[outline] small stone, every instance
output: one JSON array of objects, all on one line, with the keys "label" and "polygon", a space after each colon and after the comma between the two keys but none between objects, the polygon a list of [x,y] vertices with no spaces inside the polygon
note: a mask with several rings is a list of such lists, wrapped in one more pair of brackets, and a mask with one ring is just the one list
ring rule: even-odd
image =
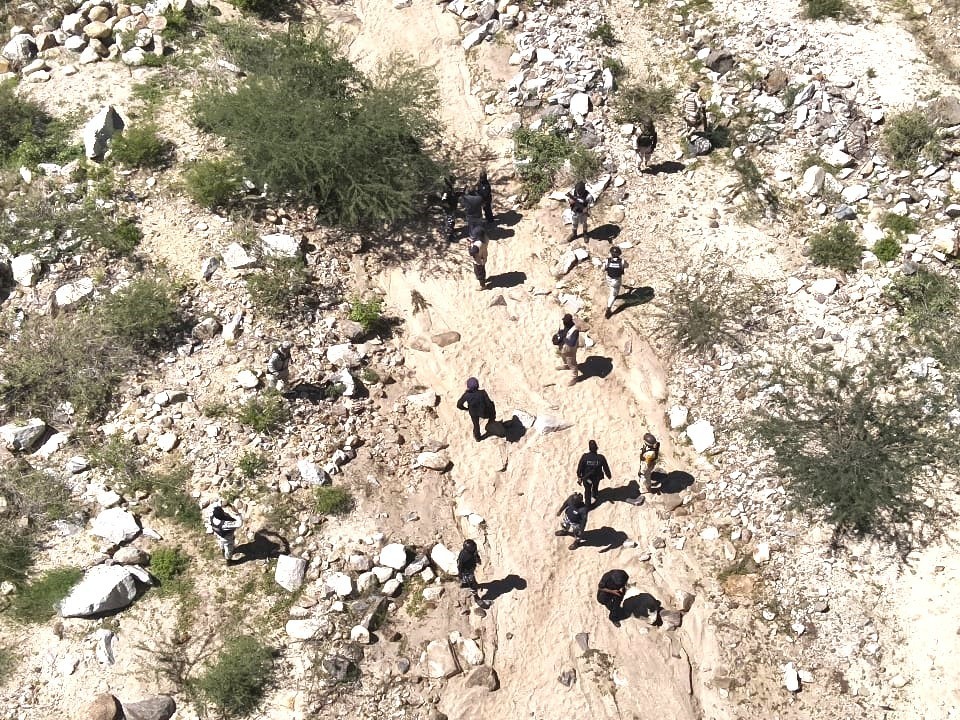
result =
[{"label": "small stone", "polygon": [[357,625],[352,627],[350,633],[350,641],[365,645],[369,644],[371,639],[369,630],[362,625]]},{"label": "small stone", "polygon": [[433,335],[432,334],[431,340],[434,344],[440,347],[446,347],[460,341],[461,337],[460,333],[453,331],[448,331]]},{"label": "small stone", "polygon": [[158,448],[163,452],[169,452],[175,448],[179,441],[179,436],[175,433],[169,431],[158,436],[156,443]]},{"label": "small stone", "polygon": [[784,665],[783,678],[784,686],[789,692],[794,693],[799,692],[800,688],[800,682],[798,674],[792,662]]},{"label": "small stone", "polygon": [[817,280],[810,284],[809,291],[813,294],[819,294],[828,296],[832,294],[837,290],[838,282],[835,278],[827,278]]},{"label": "small stone", "polygon": [[245,389],[253,389],[259,386],[260,381],[256,374],[249,370],[241,370],[237,375],[235,379],[238,384]]},{"label": "small stone", "polygon": [[754,561],[760,564],[769,562],[771,556],[770,543],[762,542],[758,544],[753,556]]},{"label": "small stone", "polygon": [[689,411],[686,407],[677,405],[672,407],[668,410],[668,417],[671,430],[679,430],[685,427],[687,423],[689,415]]}]

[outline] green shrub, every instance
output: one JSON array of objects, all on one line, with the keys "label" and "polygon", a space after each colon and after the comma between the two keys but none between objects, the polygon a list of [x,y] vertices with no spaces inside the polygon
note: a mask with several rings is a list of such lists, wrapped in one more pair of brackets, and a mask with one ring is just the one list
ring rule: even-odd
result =
[{"label": "green shrub", "polygon": [[259,433],[270,434],[274,433],[281,429],[291,419],[291,412],[286,402],[280,393],[271,390],[251,398],[239,409],[238,418],[239,422],[250,427]]},{"label": "green shrub", "polygon": [[343,396],[346,389],[345,384],[334,382],[329,382],[324,384],[322,391],[323,397],[328,400],[336,400]]},{"label": "green shrub", "polygon": [[960,304],[960,287],[948,276],[922,268],[912,275],[898,275],[885,290],[886,299],[896,308],[914,337],[924,348],[949,369],[957,369],[960,364],[960,352],[957,348],[953,326],[946,319],[954,317]]},{"label": "green shrub", "polygon": [[40,162],[51,162],[64,163],[82,154],[80,147],[70,142],[70,119],[56,120],[33,102],[16,97],[17,80],[0,82],[0,165],[17,168],[22,165],[33,167]]},{"label": "green shrub", "polygon": [[531,205],[539,201],[541,197],[553,188],[564,165],[569,162],[571,172],[577,180],[586,180],[599,168],[599,158],[580,143],[572,141],[552,130],[533,131],[527,128],[520,128],[513,134],[515,155],[517,159],[518,172],[527,196],[527,203]]},{"label": "green shrub", "polygon": [[611,25],[607,22],[603,22],[588,34],[590,38],[600,41],[604,46],[611,47],[617,44],[618,42]]},{"label": "green shrub", "polygon": [[763,383],[783,387],[783,392],[770,394],[751,425],[762,443],[772,451],[779,470],[788,480],[787,489],[795,507],[816,516],[822,513],[835,525],[838,534],[868,534],[901,546],[914,544],[912,521],[925,518],[925,534],[936,534],[938,522],[929,522],[933,506],[938,513],[950,507],[948,501],[927,507],[923,495],[935,494],[938,483],[929,482],[931,468],[956,468],[960,446],[958,435],[939,429],[946,410],[944,394],[908,383],[899,372],[902,362],[894,358],[879,355],[866,358],[858,368],[838,367],[828,360],[809,366],[777,362],[777,371]]},{"label": "green shrub", "polygon": [[282,318],[305,310],[310,304],[312,275],[301,260],[297,258],[274,258],[267,261],[264,268],[260,271],[247,276],[246,280],[248,293],[254,305],[275,318]]},{"label": "green shrub", "polygon": [[264,19],[278,19],[290,6],[290,0],[229,0],[235,7],[245,13],[252,14]]},{"label": "green shrub", "polygon": [[[4,513],[0,513],[0,582],[8,581],[22,583],[32,562],[37,534],[54,520],[63,519],[71,509],[69,490],[56,477],[32,468],[27,464],[18,462],[3,466],[0,470],[0,496],[6,501]],[[21,527],[20,518],[30,518],[28,527]]]},{"label": "green shrub", "polygon": [[168,163],[173,151],[173,146],[171,142],[160,137],[156,125],[149,124],[141,126],[129,127],[113,138],[111,145],[111,157],[125,166],[138,168],[158,168]]},{"label": "green shrub", "polygon": [[124,257],[129,256],[138,246],[144,236],[135,219],[129,218],[116,223],[107,233],[99,235],[95,241],[96,246],[101,247],[116,256]]},{"label": "green shrub", "polygon": [[377,332],[384,328],[385,322],[383,315],[383,302],[381,298],[375,297],[366,300],[357,297],[351,301],[351,308],[348,316],[350,320],[359,323],[366,333]]},{"label": "green shrub", "polygon": [[884,125],[883,134],[884,143],[893,163],[897,167],[915,169],[918,164],[918,158],[922,154],[931,160],[937,159],[940,153],[940,149],[935,126],[930,121],[924,112],[918,109],[903,112],[888,119]]},{"label": "green shrub", "polygon": [[119,433],[115,433],[107,438],[102,444],[91,449],[89,453],[91,464],[95,467],[107,472],[112,480],[127,485],[138,482],[143,463],[139,448],[132,442]]},{"label": "green shrub", "polygon": [[0,646],[0,688],[6,686],[13,674],[19,661],[19,656],[15,650],[6,646]]},{"label": "green shrub", "polygon": [[238,636],[228,640],[217,656],[216,661],[197,679],[197,687],[204,699],[230,717],[245,715],[255,710],[272,678],[273,666],[273,650],[254,637]]},{"label": "green shrub", "polygon": [[120,290],[105,297],[97,310],[106,330],[120,342],[145,355],[161,352],[169,349],[183,331],[185,322],[177,296],[177,288],[165,280],[154,277],[143,277],[135,280]]},{"label": "green shrub", "polygon": [[16,593],[11,604],[11,612],[14,618],[22,622],[35,623],[42,623],[53,617],[56,611],[55,606],[66,597],[83,576],[83,570],[73,567],[65,567],[47,571],[37,579],[30,582]]},{"label": "green shrub", "polygon": [[813,235],[810,240],[810,258],[815,265],[830,267],[845,271],[853,271],[859,267],[861,257],[862,247],[857,241],[855,233],[847,223],[839,222],[830,229]]},{"label": "green shrub", "polygon": [[260,476],[271,464],[269,459],[261,453],[250,451],[246,451],[240,458],[237,464],[237,468],[242,476],[248,480],[252,480]]},{"label": "green shrub", "polygon": [[894,236],[901,239],[910,234],[916,233],[919,228],[919,223],[914,219],[904,215],[900,215],[893,213],[886,213],[881,222],[881,226],[885,229],[889,230]]},{"label": "green shrub", "polygon": [[381,381],[381,377],[373,368],[366,367],[361,370],[361,380],[367,384],[374,384]]},{"label": "green shrub", "polygon": [[616,122],[637,124],[644,118],[649,118],[656,123],[658,119],[667,116],[676,103],[675,93],[673,89],[661,83],[660,79],[654,79],[649,86],[639,85],[631,85],[623,88],[618,92],[615,107]]},{"label": "green shrub", "polygon": [[324,515],[342,515],[351,511],[355,505],[354,500],[350,492],[344,488],[332,486],[322,486],[314,489],[314,511],[319,514]]},{"label": "green shrub", "polygon": [[176,580],[185,573],[190,563],[190,557],[178,548],[172,547],[159,547],[151,553],[150,564],[150,572],[159,582],[161,589],[166,585],[174,585]]},{"label": "green shrub", "polygon": [[132,96],[149,109],[159,105],[167,99],[177,86],[175,77],[170,72],[159,72],[146,79],[141,83],[134,84],[131,89]]},{"label": "green shrub", "polygon": [[876,242],[873,248],[873,252],[881,262],[887,262],[898,259],[901,253],[901,247],[900,243],[895,236],[886,233],[881,239]]},{"label": "green shrub", "polygon": [[231,407],[229,404],[222,402],[216,401],[203,406],[202,413],[205,417],[212,418],[217,418],[226,416],[231,414]]},{"label": "green shrub", "polygon": [[838,19],[848,14],[849,10],[849,6],[842,0],[804,0],[805,10],[805,16],[809,19],[816,20],[828,18]]},{"label": "green shrub", "polygon": [[194,201],[205,207],[216,208],[228,204],[243,188],[241,167],[236,161],[229,159],[208,159],[195,161],[189,164],[183,172],[183,179],[186,191]]},{"label": "green shrub", "polygon": [[192,468],[184,465],[179,465],[160,471],[144,471],[133,489],[149,492],[148,505],[156,517],[173,520],[188,529],[201,530],[203,524],[201,511],[197,501],[189,494],[189,481],[193,474]]},{"label": "green shrub", "polygon": [[609,69],[614,78],[618,80],[621,79],[627,75],[627,70],[623,62],[616,58],[608,56],[603,58],[602,65],[603,69]]},{"label": "green shrub", "polygon": [[[405,219],[420,211],[422,200],[443,172],[430,153],[443,130],[436,118],[437,93],[432,73],[397,55],[388,59],[369,78],[361,75],[322,32],[310,33],[295,25],[283,33],[265,33],[240,25],[220,27],[221,41],[228,58],[240,66],[258,69],[234,88],[210,87],[197,94],[193,113],[199,127],[224,138],[240,162],[245,174],[275,197],[314,204],[325,221],[342,226],[379,226]],[[283,123],[276,121],[277,108],[283,108]]]}]

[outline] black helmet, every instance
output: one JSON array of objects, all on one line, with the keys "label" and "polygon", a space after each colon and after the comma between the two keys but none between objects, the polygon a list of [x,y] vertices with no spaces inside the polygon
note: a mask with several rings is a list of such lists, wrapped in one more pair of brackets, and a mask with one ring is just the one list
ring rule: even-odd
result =
[{"label": "black helmet", "polygon": [[620,257],[622,253],[621,247],[615,245],[610,248],[610,252],[611,256],[616,257]]},{"label": "black helmet", "polygon": [[464,548],[471,550],[476,550],[477,546],[476,542],[472,539],[468,539],[464,541]]},{"label": "black helmet", "polygon": [[643,440],[646,445],[650,446],[654,446],[658,444],[656,437],[651,433],[647,432],[643,437]]},{"label": "black helmet", "polygon": [[575,185],[574,189],[574,193],[578,195],[586,194],[586,187],[584,181],[578,181]]},{"label": "black helmet", "polygon": [[572,501],[572,505],[577,508],[583,507],[585,503],[582,493],[577,492],[573,496]]}]

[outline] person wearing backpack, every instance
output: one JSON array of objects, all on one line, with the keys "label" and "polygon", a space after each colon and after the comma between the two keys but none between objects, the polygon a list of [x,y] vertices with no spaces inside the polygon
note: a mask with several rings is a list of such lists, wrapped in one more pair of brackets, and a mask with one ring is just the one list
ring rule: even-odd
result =
[{"label": "person wearing backpack", "polygon": [[457,558],[457,566],[458,578],[461,588],[470,590],[476,603],[482,608],[489,608],[491,603],[486,600],[482,600],[479,595],[479,585],[475,577],[476,569],[481,563],[476,542],[471,539],[466,539],[463,544],[462,548]]},{"label": "person wearing backpack", "polygon": [[599,484],[604,477],[610,480],[612,476],[606,457],[598,452],[598,446],[595,440],[589,440],[588,445],[588,452],[583,454],[578,463],[576,472],[578,484],[583,486],[585,503],[588,510],[593,510],[598,504]]},{"label": "person wearing backpack", "polygon": [[557,347],[560,358],[564,364],[557,366],[556,370],[569,370],[574,374],[568,384],[572,386],[577,383],[580,377],[577,359],[577,351],[579,343],[579,332],[570,313],[563,315],[561,328],[552,336],[552,343]]},{"label": "person wearing backpack", "polygon": [[478,190],[477,185],[467,188],[460,200],[464,208],[465,218],[469,236],[472,238],[477,228],[483,229],[484,225],[482,214],[484,201]]},{"label": "person wearing backpack", "polygon": [[479,382],[474,376],[466,381],[466,390],[456,404],[457,409],[467,411],[471,419],[473,427],[473,434],[475,441],[480,442],[488,435],[480,431],[480,420],[485,419],[489,421],[495,420],[496,416],[495,406],[486,391],[479,387]]},{"label": "person wearing backpack", "polygon": [[473,270],[482,290],[486,289],[487,276],[486,275],[486,264],[488,255],[486,234],[482,228],[477,227],[471,236],[471,240],[468,248],[468,252],[472,260]]},{"label": "person wearing backpack", "polygon": [[439,199],[444,209],[444,216],[443,231],[448,242],[453,242],[455,233],[456,213],[462,193],[456,190],[455,185],[455,179],[451,176],[444,178],[444,188]]},{"label": "person wearing backpack", "polygon": [[620,627],[621,606],[629,580],[629,576],[624,570],[614,569],[603,574],[598,584],[597,601],[609,610],[609,619],[615,627]]},{"label": "person wearing backpack", "polygon": [[555,536],[573,535],[574,541],[567,549],[574,550],[583,543],[582,536],[587,522],[588,512],[582,493],[574,493],[569,496],[561,506],[557,513],[561,520],[561,529],[555,532]]},{"label": "person wearing backpack", "polygon": [[605,278],[610,291],[604,316],[607,319],[611,318],[613,305],[620,293],[624,273],[628,266],[627,261],[622,258],[622,252],[619,246],[614,245],[610,249],[610,254],[604,265]]},{"label": "person wearing backpack", "polygon": [[652,492],[661,490],[659,481],[655,484],[653,480],[652,474],[659,457],[660,443],[653,434],[648,432],[643,435],[643,446],[641,452],[641,459],[642,463],[639,474],[643,481],[643,485],[645,492]]},{"label": "person wearing backpack", "polygon": [[577,237],[579,227],[582,225],[584,240],[588,235],[588,220],[589,208],[593,205],[595,201],[592,195],[588,192],[584,181],[578,181],[572,190],[566,194],[569,206],[572,213],[573,223],[573,230],[567,241],[571,241]]},{"label": "person wearing backpack", "polygon": [[492,223],[494,219],[492,208],[492,188],[485,170],[481,170],[477,184],[477,190],[483,201],[483,215],[487,223]]},{"label": "person wearing backpack", "polygon": [[638,169],[642,172],[649,166],[652,155],[656,148],[658,140],[657,132],[652,121],[649,117],[644,117],[640,123],[640,129],[634,143],[638,158]]},{"label": "person wearing backpack", "polygon": [[214,535],[226,561],[229,565],[236,546],[235,534],[237,529],[242,526],[242,519],[231,515],[225,511],[220,500],[216,500],[212,505],[211,513],[207,518],[207,532]]},{"label": "person wearing backpack", "polygon": [[291,358],[291,350],[294,344],[290,341],[284,341],[278,346],[274,348],[266,364],[266,371],[265,384],[267,388],[272,388],[282,392],[289,386],[289,369]]}]

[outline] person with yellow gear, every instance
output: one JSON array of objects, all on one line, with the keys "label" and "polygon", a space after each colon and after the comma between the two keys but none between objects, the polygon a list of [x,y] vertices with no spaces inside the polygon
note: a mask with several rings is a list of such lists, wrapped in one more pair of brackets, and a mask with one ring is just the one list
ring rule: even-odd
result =
[{"label": "person with yellow gear", "polygon": [[659,481],[654,482],[653,476],[653,472],[659,458],[660,444],[654,435],[648,432],[643,437],[643,446],[641,452],[641,467],[638,474],[642,477],[644,490],[646,492],[652,492],[659,491],[661,486]]}]

